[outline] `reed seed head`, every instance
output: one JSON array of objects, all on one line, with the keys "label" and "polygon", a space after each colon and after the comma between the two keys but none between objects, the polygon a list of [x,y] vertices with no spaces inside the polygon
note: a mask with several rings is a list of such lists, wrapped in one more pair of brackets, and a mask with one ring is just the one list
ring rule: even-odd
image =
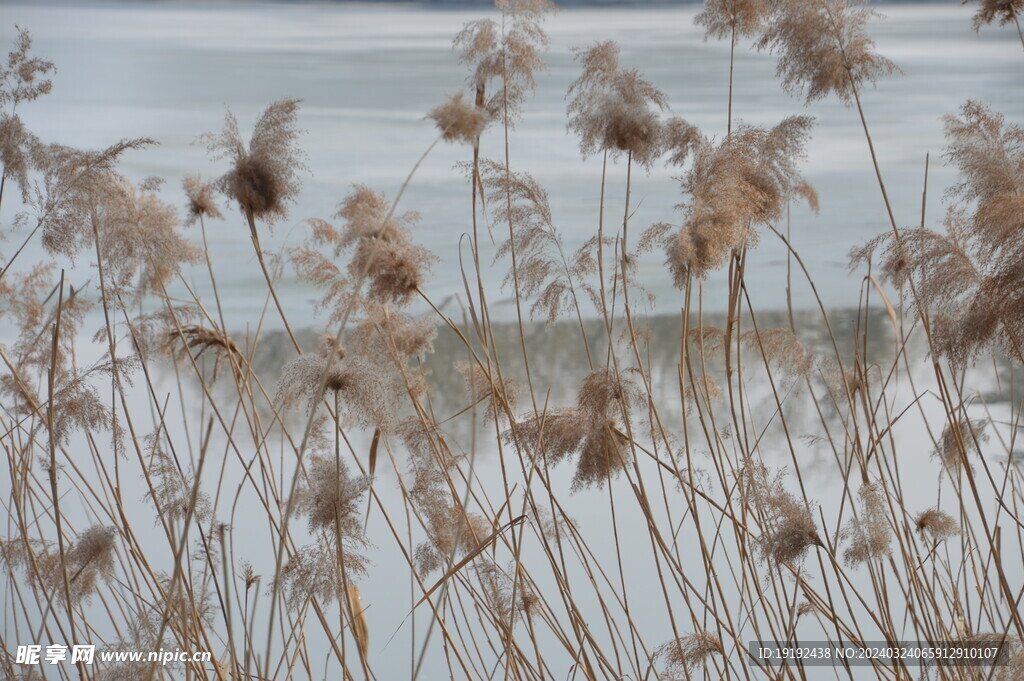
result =
[{"label": "reed seed head", "polygon": [[198,175],[189,175],[183,181],[183,188],[188,199],[186,224],[191,225],[200,220],[207,217],[219,219],[224,219],[218,207],[214,195],[215,189],[213,183],[204,182]]},{"label": "reed seed head", "polygon": [[229,158],[232,163],[231,169],[218,180],[217,186],[226,195],[237,202],[244,213],[253,219],[274,222],[278,219],[287,217],[289,204],[294,201],[300,189],[298,171],[305,169],[305,156],[298,144],[300,131],[296,125],[300,100],[282,99],[270,104],[257,121],[247,145],[242,138],[236,117],[230,111],[226,114],[225,125],[221,132],[205,134],[203,138],[213,158]]},{"label": "reed seed head", "polygon": [[936,543],[944,541],[960,533],[959,525],[953,517],[937,509],[929,509],[919,513],[915,520],[916,528],[923,538],[927,538]]},{"label": "reed seed head", "polygon": [[852,105],[859,89],[899,70],[896,64],[874,52],[874,43],[867,33],[867,22],[878,14],[863,6],[861,0],[773,0],[771,16],[757,45],[759,49],[767,49],[779,55],[777,74],[782,80],[783,88],[789,93],[802,96],[809,103],[834,94],[845,104]]},{"label": "reed seed head", "polygon": [[962,4],[966,5],[978,3],[979,6],[972,20],[972,26],[978,32],[983,25],[990,24],[998,20],[999,26],[1019,22],[1021,16],[1024,12],[1024,0],[962,0]]},{"label": "reed seed head", "polygon": [[477,143],[482,133],[491,120],[490,115],[485,110],[465,101],[463,92],[459,92],[449,97],[446,102],[430,111],[428,117],[435,121],[443,139],[450,142],[459,142],[472,145]]}]

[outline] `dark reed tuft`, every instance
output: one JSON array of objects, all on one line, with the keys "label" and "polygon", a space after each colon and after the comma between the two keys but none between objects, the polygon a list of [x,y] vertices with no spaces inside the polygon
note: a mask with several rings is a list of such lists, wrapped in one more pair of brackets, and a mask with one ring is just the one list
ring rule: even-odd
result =
[{"label": "dark reed tuft", "polygon": [[613,157],[626,152],[637,164],[648,167],[661,155],[662,130],[656,113],[667,108],[667,100],[664,94],[643,77],[637,69],[624,69],[619,64],[619,48],[614,42],[606,41],[585,49],[574,48],[576,59],[583,64],[583,72],[569,87],[566,97],[571,97],[567,110],[569,116],[568,129],[579,137],[581,151],[585,157],[602,151],[609,152]]},{"label": "dark reed tuft", "polygon": [[301,187],[297,173],[305,168],[304,154],[298,145],[300,131],[296,125],[300,100],[282,99],[270,104],[257,121],[247,145],[242,138],[236,117],[230,111],[226,114],[224,129],[218,133],[207,133],[203,138],[212,156],[217,159],[226,158],[232,162],[232,168],[217,181],[218,188],[226,195],[237,202],[244,213],[251,218],[271,222],[287,217],[288,207],[295,199]]}]

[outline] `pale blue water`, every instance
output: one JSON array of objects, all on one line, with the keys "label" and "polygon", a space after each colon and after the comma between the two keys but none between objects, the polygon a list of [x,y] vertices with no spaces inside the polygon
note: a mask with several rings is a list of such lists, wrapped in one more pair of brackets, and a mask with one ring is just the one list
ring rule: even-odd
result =
[{"label": "pale blue water", "polygon": [[[31,128],[46,139],[95,148],[129,136],[153,136],[161,146],[126,156],[125,168],[133,176],[161,175],[168,179],[166,199],[181,205],[180,178],[197,170],[210,177],[222,171],[194,141],[201,132],[218,129],[228,105],[246,128],[271,101],[286,96],[305,99],[301,118],[312,174],[305,177],[302,199],[265,245],[298,244],[307,217],[328,217],[353,183],[365,183],[392,196],[435,133],[423,114],[461,86],[466,75],[449,43],[464,22],[487,14],[480,11],[431,11],[408,6],[269,5],[156,5],[3,6],[4,48],[16,23],[33,31],[38,51],[59,64],[53,95],[20,111]],[[565,130],[564,91],[578,73],[568,48],[610,38],[621,43],[624,63],[637,66],[668,95],[673,111],[715,135],[725,130],[728,43],[706,42],[692,21],[696,7],[666,9],[593,9],[564,11],[547,22],[551,40],[548,64],[513,136],[512,166],[533,173],[550,192],[555,219],[571,248],[595,233],[601,159],[581,160],[575,140]],[[925,154],[932,153],[929,224],[937,225],[944,213],[940,197],[953,176],[942,164],[942,116],[954,112],[968,97],[986,101],[1015,121],[1024,118],[1024,53],[1012,29],[988,28],[976,35],[970,27],[971,8],[954,5],[881,7],[887,17],[873,24],[879,50],[904,70],[865,93],[864,102],[900,223],[919,222]],[[781,92],[774,75],[775,59],[742,44],[737,50],[735,116],[752,123],[771,125],[792,114],[809,114],[818,119],[804,168],[821,195],[821,215],[793,211],[793,238],[829,305],[855,305],[860,277],[847,275],[847,251],[888,228],[857,114],[831,100],[808,107]],[[464,148],[440,148],[424,163],[401,207],[423,213],[416,235],[442,257],[428,289],[437,301],[462,289],[456,258],[458,237],[470,228],[468,186],[452,165],[468,157]],[[235,324],[251,322],[264,301],[265,290],[239,215],[211,226],[214,255],[225,300]],[[673,208],[681,197],[669,170],[658,167],[634,177],[635,229],[678,217]],[[778,309],[784,305],[785,251],[771,237],[751,259],[747,278],[757,307]],[[658,296],[657,311],[672,313],[681,305],[657,254],[643,262],[643,280]],[[293,284],[290,274],[282,289],[298,323],[310,321],[311,290]],[[625,170],[620,164],[609,172],[608,215],[620,216]],[[720,307],[724,282],[712,278],[704,304]],[[502,156],[500,129],[483,141],[484,156]],[[796,306],[812,305],[806,285],[794,290]],[[206,289],[204,272],[195,272],[195,286]],[[14,208],[7,204],[2,220],[9,225]],[[491,273],[496,288],[502,271]]]}]

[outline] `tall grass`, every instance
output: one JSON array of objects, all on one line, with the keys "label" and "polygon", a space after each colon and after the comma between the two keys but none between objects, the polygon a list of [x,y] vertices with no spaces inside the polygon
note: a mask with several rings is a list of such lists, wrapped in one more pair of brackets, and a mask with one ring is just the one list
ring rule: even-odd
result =
[{"label": "tall grass", "polygon": [[[1019,454],[1024,221],[1024,131],[979,102],[947,116],[948,160],[961,173],[938,231],[927,209],[927,172],[923,173],[920,225],[897,224],[869,125],[865,88],[898,68],[875,51],[867,28],[874,14],[852,0],[709,0],[698,20],[711,37],[731,40],[725,134],[670,116],[667,97],[605,41],[576,49],[581,74],[567,92],[567,130],[602,169],[592,234],[576,252],[565,248],[543,187],[512,159],[510,138],[543,69],[545,1],[500,0],[497,19],[471,22],[455,37],[469,85],[427,114],[437,134],[393,197],[358,184],[328,221],[295,204],[304,168],[300,103],[286,98],[270,105],[248,137],[229,112],[223,131],[204,135],[213,163],[182,181],[187,225],[199,225],[199,243],[187,237],[160,179],[133,183],[118,170],[120,159],[152,140],[123,140],[100,152],[82,151],[36,139],[20,120],[32,100],[50,93],[53,65],[34,56],[24,30],[0,75],[1,192],[19,191],[23,209],[3,224],[17,238],[0,274],[0,312],[10,343],[0,348],[0,438],[7,462],[2,676],[13,679],[518,679],[1024,679],[1024,532]],[[741,123],[745,98],[731,86],[738,38],[778,54],[781,85],[809,102],[836,95],[864,131],[892,229],[850,255],[862,289],[856,310],[828,310],[784,224],[793,201],[819,202],[799,168],[814,120],[796,115],[768,128]],[[437,144],[461,145],[469,230],[458,245],[464,287],[454,303],[431,295],[432,253],[402,197]],[[812,641],[998,643],[999,665],[887,663],[770,666],[748,654],[759,639],[799,646]],[[250,238],[266,288],[263,316],[229,329],[217,281],[227,267],[206,246],[211,220]],[[16,647],[51,642],[113,649],[210,651],[213,659],[164,666],[143,661],[18,665]],[[655,226],[632,224],[635,172],[663,162],[680,174],[679,215]],[[745,271],[764,239],[784,245],[792,272],[778,310],[754,310]],[[652,316],[637,259],[659,250],[682,303],[671,317]],[[277,282],[292,274],[316,293],[325,333],[294,328]],[[274,221],[300,211],[304,240],[278,254],[265,252],[260,240]],[[515,302],[515,322],[497,321],[484,290],[499,276]],[[1017,22],[1017,3],[985,3],[975,24]],[[706,301],[703,282],[720,269],[728,277],[726,300]],[[65,278],[73,262],[95,268],[89,282],[75,288]],[[208,276],[212,299],[202,300],[184,272]],[[624,206],[604,206],[608,182],[624,184]],[[487,232],[501,240],[493,266],[480,258]],[[816,309],[794,310],[793,287],[809,290]],[[487,126],[502,128],[502,148],[481,146]],[[46,258],[25,262],[37,239]]]}]

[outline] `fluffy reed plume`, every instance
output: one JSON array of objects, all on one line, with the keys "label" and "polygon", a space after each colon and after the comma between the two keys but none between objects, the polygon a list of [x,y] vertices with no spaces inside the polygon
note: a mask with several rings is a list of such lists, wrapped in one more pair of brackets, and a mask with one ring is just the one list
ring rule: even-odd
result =
[{"label": "fluffy reed plume", "polygon": [[361,593],[358,587],[353,584],[349,584],[347,588],[347,594],[348,602],[352,615],[352,632],[355,639],[360,650],[361,655],[364,659],[368,656],[370,635]]},{"label": "fluffy reed plume", "polygon": [[774,567],[794,564],[803,558],[809,548],[822,545],[810,508],[785,489],[781,473],[772,475],[764,465],[750,462],[737,471],[737,480],[741,499],[757,511],[762,531],[757,543],[762,555]]},{"label": "fluffy reed plume", "polygon": [[183,181],[183,187],[188,200],[186,225],[191,225],[205,217],[220,219],[224,219],[214,197],[215,188],[213,183],[205,182],[197,175],[189,175]]},{"label": "fluffy reed plume", "polygon": [[179,521],[189,519],[202,524],[213,520],[213,508],[208,495],[198,487],[194,472],[183,470],[175,459],[164,451],[160,433],[156,433],[148,437],[151,451],[148,463],[153,487],[145,496],[153,502],[161,518],[171,521]]},{"label": "fluffy reed plume", "polygon": [[0,378],[0,394],[10,398],[10,412],[17,416],[32,419],[46,428],[52,441],[59,445],[67,444],[73,433],[105,431],[111,434],[116,447],[122,434],[120,426],[113,417],[113,412],[102,398],[95,384],[101,379],[108,380],[114,372],[130,370],[132,363],[128,361],[115,363],[102,361],[85,369],[77,369],[62,352],[54,379],[51,416],[43,395],[49,393],[45,377],[38,390],[28,375],[27,370],[37,363],[41,369],[48,360],[50,343],[39,343],[45,349],[18,366],[8,363],[9,373]]},{"label": "fluffy reed plume", "polygon": [[43,246],[49,253],[74,258],[82,249],[91,245],[93,236],[92,211],[110,196],[113,172],[119,159],[125,152],[154,144],[150,139],[123,140],[99,152],[82,151],[56,144],[36,146],[32,155],[33,169],[38,175],[29,193],[26,210],[17,216],[15,221],[18,226],[32,226],[41,230]]},{"label": "fluffy reed plume", "polygon": [[[0,291],[3,295],[3,303],[0,307],[0,317],[10,329],[17,329],[17,340],[9,350],[11,359],[15,362],[20,373],[34,371],[46,371],[50,369],[52,358],[52,348],[46,336],[55,323],[58,311],[59,287],[59,276],[55,263],[37,263],[26,271],[7,273],[0,282]],[[58,348],[58,366],[64,368],[75,355],[75,339],[94,304],[82,290],[66,282],[66,289],[59,308],[62,330]]]},{"label": "fluffy reed plume", "polygon": [[696,25],[704,27],[706,31],[706,37],[723,38],[749,37],[757,34],[761,29],[770,11],[770,0],[705,0],[703,9],[696,17],[694,21]]},{"label": "fluffy reed plume", "polygon": [[467,553],[480,545],[493,531],[491,524],[479,514],[467,512],[457,503],[450,504],[440,499],[426,503],[423,507],[429,541],[420,543],[415,550],[415,559],[418,570],[428,574],[445,567],[461,558],[462,554]]},{"label": "fluffy reed plume", "polygon": [[573,483],[574,490],[580,490],[594,485],[601,486],[622,472],[632,462],[632,449],[624,429],[632,407],[645,405],[644,393],[627,379],[618,377],[611,371],[602,369],[590,373],[584,379],[578,394],[576,407],[550,410],[538,416],[527,417],[502,435],[506,441],[517,446],[525,446],[555,464],[578,453],[577,465]]},{"label": "fluffy reed plume", "polygon": [[596,270],[595,264],[588,258],[590,251],[586,245],[570,258],[564,251],[561,237],[553,222],[547,191],[528,173],[507,171],[504,165],[485,159],[480,162],[479,169],[482,185],[487,194],[494,222],[511,224],[511,236],[502,242],[495,254],[494,262],[515,253],[517,259],[515,270],[510,267],[502,284],[510,288],[517,286],[519,295],[527,299],[534,299],[531,309],[531,317],[543,316],[552,323],[569,308],[579,310],[578,290],[593,298],[598,294],[584,279]]},{"label": "fluffy reed plume", "polygon": [[290,557],[281,570],[281,578],[291,606],[300,611],[310,598],[316,598],[322,602],[330,602],[348,597],[345,586],[366,573],[367,564],[357,552],[346,550],[344,571],[341,567],[335,546],[322,539],[313,544],[302,548]]},{"label": "fluffy reed plume", "polygon": [[[460,61],[470,67],[469,86],[476,94],[476,105],[485,110],[491,119],[507,119],[510,124],[517,118],[525,98],[536,86],[536,73],[544,67],[542,53],[548,44],[548,38],[541,25],[547,14],[555,10],[555,6],[546,0],[496,0],[495,5],[502,15],[501,23],[486,19],[468,22],[453,40],[453,47],[460,52]],[[499,80],[501,85],[491,86],[494,80]]]},{"label": "fluffy reed plume", "polygon": [[891,548],[892,533],[888,517],[888,508],[884,490],[879,482],[862,486],[858,493],[860,500],[860,516],[852,520],[844,532],[844,537],[849,540],[849,544],[844,551],[843,558],[850,567],[889,555]]},{"label": "fluffy reed plume", "polygon": [[12,180],[20,190],[22,200],[27,202],[29,198],[29,172],[31,168],[33,149],[39,145],[38,139],[26,129],[22,121],[18,116],[0,112],[0,164],[3,168],[3,181]]},{"label": "fluffy reed plume", "polygon": [[101,578],[109,580],[114,574],[114,561],[115,541],[118,534],[116,528],[94,525],[78,535],[66,553],[69,581],[76,589],[84,593],[94,592],[97,587],[97,580]]},{"label": "fluffy reed plume", "polygon": [[615,156],[626,152],[635,163],[648,167],[661,155],[661,126],[656,112],[667,108],[667,100],[664,94],[643,77],[637,69],[623,69],[619,63],[619,48],[613,41],[606,41],[585,49],[575,47],[574,54],[583,65],[583,72],[570,86],[566,96],[572,98],[566,110],[569,116],[568,129],[579,136],[581,153],[585,156],[604,151]]},{"label": "fluffy reed plume", "polygon": [[372,300],[403,305],[411,301],[423,283],[431,265],[437,258],[426,249],[413,243],[409,228],[420,216],[412,212],[391,216],[390,205],[386,198],[362,185],[358,185],[339,207],[336,217],[345,220],[334,253],[352,252],[348,267],[349,274],[354,280],[366,271],[370,282],[366,295]]},{"label": "fluffy reed plume", "polygon": [[282,99],[270,105],[256,122],[248,145],[243,141],[236,117],[229,110],[226,115],[224,129],[218,133],[207,133],[202,138],[214,160],[229,158],[233,167],[216,182],[219,190],[236,202],[248,218],[272,222],[287,216],[289,204],[293,202],[301,187],[297,173],[305,168],[303,153],[298,145],[300,131],[297,126],[297,117],[300,100]]},{"label": "fluffy reed plume", "polygon": [[295,505],[296,512],[307,516],[311,533],[323,532],[364,546],[360,501],[369,488],[370,480],[367,476],[351,476],[346,465],[339,460],[318,455],[312,457],[308,465],[303,487],[298,490],[298,499]]},{"label": "fluffy reed plume", "polygon": [[341,234],[332,224],[324,220],[315,218],[308,221],[312,228],[312,233],[306,240],[302,247],[289,249],[287,253],[299,280],[311,284],[322,292],[316,303],[315,311],[319,314],[326,313],[331,324],[338,323],[351,302],[351,284],[341,267],[334,262],[340,251],[336,250],[341,239]]},{"label": "fluffy reed plume", "polygon": [[180,335],[177,330],[167,332],[173,341],[181,338],[185,349],[192,350],[198,349],[194,356],[196,360],[209,350],[216,354],[224,353],[235,361],[241,361],[243,356],[235,342],[225,333],[217,329],[213,329],[197,325],[188,325],[181,328]]},{"label": "fluffy reed plume", "polygon": [[744,244],[756,244],[758,234],[752,227],[776,222],[781,219],[790,200],[803,197],[816,210],[817,200],[815,192],[799,173],[797,163],[802,158],[813,120],[803,116],[788,118],[772,129],[741,125],[718,144],[700,134],[683,122],[673,124],[676,130],[673,137],[677,145],[673,160],[680,163],[692,156],[692,164],[682,179],[682,190],[688,201],[681,205],[683,221],[679,228],[662,222],[650,228],[642,239],[641,248],[649,248],[660,243],[665,250],[668,267],[677,286],[683,289],[691,276],[702,278],[722,265],[729,254]]},{"label": "fluffy reed plume", "polygon": [[711,655],[724,655],[724,649],[720,637],[705,631],[686,634],[678,639],[666,642],[657,649],[656,654],[664,660],[666,667],[663,677],[675,681],[681,681],[690,679],[692,674],[697,672],[704,667],[707,660]]},{"label": "fluffy reed plume", "polygon": [[445,103],[435,108],[428,113],[428,117],[434,121],[444,140],[450,142],[459,142],[469,144],[475,144],[486,127],[491,122],[491,117],[485,110],[464,101],[464,93],[460,91],[447,99]]},{"label": "fluffy reed plume", "polygon": [[16,26],[18,33],[14,50],[9,53],[5,65],[0,63],[0,106],[12,105],[16,106],[23,102],[32,101],[51,92],[53,83],[46,76],[55,72],[56,68],[52,62],[30,55],[32,39],[29,31]]},{"label": "fluffy reed plume", "polygon": [[[1024,0],[975,0],[979,6],[972,20],[972,26],[978,32],[983,25],[991,24],[998,19],[1000,27],[1012,22],[1019,28],[1019,17],[1024,11]],[[963,0],[961,4],[976,4],[971,0]]]},{"label": "fluffy reed plume", "polygon": [[347,357],[343,360],[331,351],[334,346],[325,343],[319,352],[302,355],[290,361],[283,367],[276,387],[274,401],[285,408],[302,404],[308,411],[312,411],[318,406],[316,402],[322,387],[326,387],[326,398],[337,404],[340,410],[339,417],[363,427],[376,428],[386,431],[392,427],[394,418],[391,406],[392,397],[386,380],[382,379],[376,367],[365,359],[356,357]]},{"label": "fluffy reed plume", "polygon": [[494,418],[496,413],[499,419],[508,417],[516,407],[518,403],[518,394],[521,389],[520,385],[512,379],[505,377],[499,377],[496,372],[492,375],[488,374],[486,370],[477,364],[469,362],[460,362],[455,367],[463,376],[473,404],[482,403],[485,423]]},{"label": "fluffy reed plume", "polygon": [[460,458],[452,454],[439,428],[416,417],[412,417],[400,424],[399,433],[410,454],[411,472],[415,479],[409,494],[415,502],[423,519],[428,539],[415,547],[414,558],[417,569],[425,573],[433,572],[459,559],[461,555],[474,549],[493,532],[493,526],[482,516],[467,510],[451,484],[453,472]]},{"label": "fluffy reed plume", "polygon": [[969,466],[968,454],[974,452],[981,456],[980,444],[988,440],[987,434],[983,432],[987,425],[986,421],[982,419],[967,419],[956,416],[953,421],[946,424],[934,454],[941,462],[946,471],[953,474]]},{"label": "fluffy reed plume", "polygon": [[[480,560],[474,566],[474,571],[480,584],[487,604],[499,621],[507,621],[511,615],[513,607],[512,596],[513,587],[511,575],[495,562],[490,560]],[[511,565],[510,571],[515,568]]]},{"label": "fluffy reed plume", "polygon": [[365,307],[365,315],[356,325],[347,339],[350,347],[354,353],[385,364],[398,360],[404,361],[409,360],[423,361],[427,355],[433,351],[433,344],[437,334],[437,327],[433,317],[425,315],[414,316],[403,311],[371,304]]},{"label": "fluffy reed plume", "polygon": [[186,264],[197,262],[201,257],[201,251],[180,235],[178,219],[173,208],[160,200],[155,191],[159,185],[159,181],[147,181],[137,187],[123,177],[112,175],[92,213],[92,219],[99,234],[101,255],[107,276],[106,285],[111,291],[132,293],[136,298],[146,294],[160,294],[167,283]]},{"label": "fluffy reed plume", "polygon": [[899,237],[889,235],[878,237],[852,253],[853,264],[869,262],[878,252],[884,274],[893,285],[908,288],[913,283],[916,302],[933,317],[932,348],[957,367],[964,367],[982,353],[994,347],[1017,359],[1024,357],[1024,296],[1021,292],[1024,272],[1020,264],[1024,255],[1024,222],[1020,217],[1024,208],[1024,130],[980,103],[969,101],[962,107],[960,116],[946,116],[945,125],[949,146],[945,157],[960,171],[960,180],[948,192],[949,209],[945,221],[945,234],[926,229],[902,230]]},{"label": "fluffy reed plume", "polygon": [[[14,50],[9,53],[5,64],[0,63],[0,108],[4,109],[0,114],[0,163],[3,167],[2,181],[12,180],[17,186],[25,203],[29,198],[29,172],[34,150],[40,145],[37,138],[26,129],[21,119],[14,111],[21,102],[28,102],[50,93],[53,82],[45,77],[55,71],[54,63],[30,55],[32,40],[28,31],[19,28]],[[0,184],[0,198],[2,194],[3,184]]]},{"label": "fluffy reed plume", "polygon": [[918,514],[915,520],[915,527],[922,537],[930,539],[934,543],[942,542],[960,533],[960,526],[953,517],[937,509],[928,509]]},{"label": "fluffy reed plume", "polygon": [[963,209],[980,246],[992,255],[1020,246],[1018,237],[1024,228],[1020,213],[1024,203],[1024,130],[1020,125],[1006,122],[1005,117],[977,101],[968,101],[961,107],[960,116],[947,115],[944,119],[946,136],[949,144],[944,158],[960,171],[960,181],[949,190],[949,197]]},{"label": "fluffy reed plume", "polygon": [[[100,580],[108,581],[114,577],[114,555],[117,532],[115,528],[96,525],[82,532],[74,541],[65,544],[63,562],[58,547],[35,540],[16,539],[0,543],[0,555],[10,571],[20,570],[27,580],[40,586],[59,602],[66,603],[69,592],[72,603],[78,604],[88,600],[98,590]],[[65,572],[67,577],[67,593],[65,589]]]},{"label": "fluffy reed plume", "polygon": [[691,351],[699,355],[705,356],[724,350],[725,336],[724,330],[718,327],[706,325],[702,325],[689,330],[687,339],[691,347]]},{"label": "fluffy reed plume", "polygon": [[777,73],[786,92],[803,97],[809,103],[834,94],[846,105],[853,103],[861,86],[874,83],[880,78],[898,71],[898,67],[891,61],[875,53],[873,40],[867,34],[867,22],[878,14],[863,6],[860,0],[774,0],[770,17],[757,48],[769,50],[779,55]]}]

